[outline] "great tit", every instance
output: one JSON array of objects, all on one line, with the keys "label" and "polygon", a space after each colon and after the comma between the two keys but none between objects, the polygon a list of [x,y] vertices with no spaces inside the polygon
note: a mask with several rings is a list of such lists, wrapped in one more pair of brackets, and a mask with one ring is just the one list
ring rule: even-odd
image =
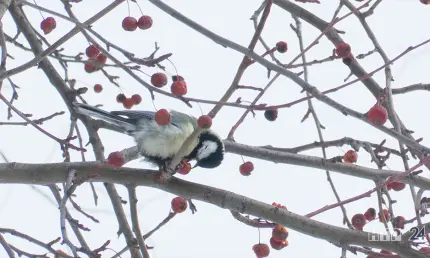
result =
[{"label": "great tit", "polygon": [[[124,134],[132,136],[135,140],[140,153],[146,161],[163,169],[173,157],[180,149],[184,142],[197,126],[197,119],[193,117],[174,110],[170,111],[171,121],[168,125],[163,126],[159,125],[155,122],[155,112],[151,111],[116,111],[108,112],[98,108],[85,104],[74,102],[74,107],[75,111],[80,114],[100,119],[122,129]],[[187,161],[196,160],[196,166],[204,168],[215,168],[219,166],[223,160],[224,156],[224,145],[220,137],[212,129],[205,129],[194,142],[187,147],[187,155],[183,158]]]}]

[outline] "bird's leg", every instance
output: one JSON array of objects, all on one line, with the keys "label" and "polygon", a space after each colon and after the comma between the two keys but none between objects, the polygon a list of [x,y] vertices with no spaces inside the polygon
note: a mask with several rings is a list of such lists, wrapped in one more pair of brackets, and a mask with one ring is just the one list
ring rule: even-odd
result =
[{"label": "bird's leg", "polygon": [[169,180],[175,172],[175,171],[168,171],[170,170],[169,167],[170,160],[166,160],[160,167],[160,172],[159,174],[154,176],[154,179],[158,182],[162,184]]}]

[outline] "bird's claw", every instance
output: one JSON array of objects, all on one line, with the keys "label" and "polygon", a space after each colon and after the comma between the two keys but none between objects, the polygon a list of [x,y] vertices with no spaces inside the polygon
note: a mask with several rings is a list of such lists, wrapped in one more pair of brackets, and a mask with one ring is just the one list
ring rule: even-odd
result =
[{"label": "bird's claw", "polygon": [[155,175],[154,176],[154,180],[159,183],[162,184],[167,183],[165,182],[169,181],[172,177],[173,176],[165,171],[161,170],[160,172]]},{"label": "bird's claw", "polygon": [[172,178],[172,176],[177,172],[169,167],[169,162],[166,162],[165,164],[160,167],[160,173],[159,173],[156,175],[154,175],[154,180],[162,184],[166,182]]}]

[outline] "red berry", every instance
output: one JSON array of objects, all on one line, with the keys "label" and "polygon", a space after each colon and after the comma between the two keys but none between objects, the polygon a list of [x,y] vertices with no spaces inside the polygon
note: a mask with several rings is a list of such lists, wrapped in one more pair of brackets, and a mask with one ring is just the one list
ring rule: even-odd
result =
[{"label": "red berry", "polygon": [[404,217],[402,216],[398,216],[394,218],[393,223],[393,227],[396,228],[404,229],[405,221],[406,221]]},{"label": "red berry", "polygon": [[123,156],[121,152],[113,152],[108,155],[108,164],[113,167],[116,168],[122,167],[125,163],[124,157]]},{"label": "red berry", "polygon": [[124,94],[118,94],[116,98],[116,101],[119,103],[123,103],[125,101],[126,97]]},{"label": "red berry", "polygon": [[103,88],[102,85],[98,84],[95,84],[94,86],[94,90],[96,93],[100,93],[101,92]]},{"label": "red berry", "polygon": [[392,186],[391,183],[388,183],[386,186],[388,191],[391,190],[392,190]]},{"label": "red berry", "polygon": [[171,87],[171,91],[174,96],[182,96],[186,94],[187,94],[187,87],[185,82],[183,81],[176,81],[172,83]]},{"label": "red berry", "polygon": [[94,65],[87,63],[85,63],[84,68],[87,73],[91,73],[97,70],[97,69]]},{"label": "red berry", "polygon": [[277,42],[276,46],[276,50],[281,53],[285,53],[288,49],[288,45],[287,43],[283,41],[278,41],[280,42]]},{"label": "red berry", "polygon": [[99,63],[104,65],[106,63],[107,59],[107,57],[102,53],[101,53],[97,55],[96,59],[97,63],[98,61]]},{"label": "red berry", "polygon": [[173,211],[173,212],[177,213],[181,213],[185,211],[186,210],[188,206],[187,202],[184,198],[180,197],[176,197],[172,199],[171,203],[171,207]]},{"label": "red berry", "polygon": [[269,121],[275,121],[277,119],[278,115],[278,109],[269,109],[264,112],[264,114],[265,118]]},{"label": "red berry", "polygon": [[[388,222],[390,218],[390,215],[388,211],[389,210],[383,209],[383,211],[382,211],[384,215],[386,221]],[[381,213],[379,213],[379,220],[380,222],[384,221],[382,219]]]},{"label": "red berry", "polygon": [[131,109],[134,105],[134,103],[133,99],[129,98],[127,98],[121,103],[123,103],[123,107],[127,109]]},{"label": "red berry", "polygon": [[132,95],[131,99],[132,99],[135,105],[137,105],[141,103],[142,99],[140,95],[139,94],[136,94]]},{"label": "red berry", "polygon": [[185,81],[183,77],[179,75],[175,75],[173,76],[172,77],[172,81],[175,81],[173,82],[178,81]]},{"label": "red berry", "polygon": [[426,5],[429,5],[430,4],[430,0],[420,0],[420,2]]},{"label": "red berry", "polygon": [[371,221],[375,219],[376,217],[376,210],[373,208],[369,208],[364,214],[365,217],[367,221]]},{"label": "red berry", "polygon": [[390,183],[386,186],[390,185],[390,188],[394,190],[395,191],[399,191],[403,190],[406,186],[404,183],[395,181]]},{"label": "red berry", "polygon": [[203,128],[204,129],[209,129],[211,127],[212,123],[212,118],[209,116],[207,115],[203,115],[199,117],[197,122],[199,127]]},{"label": "red berry", "polygon": [[171,120],[171,117],[169,112],[165,109],[161,109],[157,111],[155,115],[155,120],[158,125],[164,126],[169,124]]},{"label": "red berry", "polygon": [[362,214],[356,214],[352,217],[351,221],[352,225],[357,229],[359,230],[363,230],[364,225],[365,227],[366,221],[366,217]]},{"label": "red berry", "polygon": [[245,176],[249,176],[254,169],[254,166],[252,162],[248,161],[240,165],[239,169],[241,174]]},{"label": "red berry", "polygon": [[286,240],[289,234],[288,233],[287,229],[281,225],[278,224],[273,228],[272,233],[272,238],[276,240],[277,241],[282,241]]},{"label": "red berry", "polygon": [[151,82],[153,86],[160,88],[166,85],[167,83],[167,76],[163,73],[154,73],[151,77]]},{"label": "red berry", "polygon": [[92,58],[90,57],[95,57],[100,53],[99,49],[95,46],[93,45],[91,45],[87,47],[85,52],[87,56],[87,57]]},{"label": "red berry", "polygon": [[137,29],[138,24],[137,20],[133,17],[127,16],[129,17],[125,17],[122,22],[122,28],[126,31],[133,31]]},{"label": "red berry", "polygon": [[268,245],[267,244],[259,243],[260,244],[255,244],[252,248],[257,257],[258,258],[268,257],[268,256],[270,253],[270,249]]},{"label": "red berry", "polygon": [[343,160],[344,158],[344,162],[349,163],[355,163],[357,161],[358,157],[358,156],[357,152],[356,152],[352,150],[348,150],[344,155]]},{"label": "red berry", "polygon": [[377,126],[381,126],[385,124],[388,118],[388,113],[386,109],[382,105],[376,104],[368,111],[367,115],[369,122]]},{"label": "red berry", "polygon": [[63,251],[61,250],[56,250],[58,256],[59,254],[60,256],[58,257],[60,258],[64,257],[62,256],[61,255],[65,255],[63,256],[65,257],[69,256]]},{"label": "red berry", "polygon": [[423,247],[419,249],[419,252],[422,253],[429,255],[430,255],[430,247]]},{"label": "red berry", "polygon": [[141,30],[145,30],[151,28],[153,23],[153,21],[151,17],[146,15],[144,15],[139,18],[137,25]]},{"label": "red berry", "polygon": [[336,50],[335,50],[337,55],[341,57],[346,57],[350,55],[351,53],[351,49],[350,45],[344,42],[342,42],[336,45]]},{"label": "red berry", "polygon": [[275,240],[272,236],[270,239],[270,244],[272,248],[276,250],[280,250],[287,246],[288,246],[288,242],[287,240],[279,241]]},{"label": "red berry", "polygon": [[280,208],[282,208],[286,209],[286,206],[284,206],[275,202],[273,202],[272,205],[273,206]]},{"label": "red berry", "polygon": [[56,28],[56,20],[52,17],[48,17],[42,21],[40,25],[41,28],[45,35],[49,34],[50,32]]},{"label": "red berry", "polygon": [[191,170],[192,168],[190,164],[184,160],[180,163],[180,167],[177,173],[184,175],[188,174]]}]

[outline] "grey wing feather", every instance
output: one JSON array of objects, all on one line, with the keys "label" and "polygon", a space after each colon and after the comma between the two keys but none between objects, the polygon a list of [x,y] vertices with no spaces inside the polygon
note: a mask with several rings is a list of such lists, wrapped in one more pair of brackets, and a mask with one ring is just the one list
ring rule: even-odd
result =
[{"label": "grey wing feather", "polygon": [[155,117],[155,112],[149,111],[138,111],[132,110],[128,111],[124,110],[125,111],[111,111],[112,114],[120,116],[124,116],[130,119],[135,120],[145,119],[149,120],[153,120]]},{"label": "grey wing feather", "polygon": [[101,109],[87,104],[74,102],[73,105],[74,110],[78,113],[88,116],[96,118],[101,119],[111,124],[119,127],[123,129],[125,133],[129,133],[131,131],[135,130],[136,126],[136,124],[130,119],[124,118]]},{"label": "grey wing feather", "polygon": [[170,111],[173,123],[181,124],[186,123],[190,123],[193,125],[194,129],[197,127],[197,119],[194,117],[177,111],[171,110],[173,111]]},{"label": "grey wing feather", "polygon": [[[120,116],[124,116],[132,120],[141,120],[139,119],[154,120],[155,118],[155,112],[151,111],[139,111],[132,110],[128,111],[113,111],[110,113],[116,115]],[[171,110],[173,111],[170,111],[171,117],[171,124],[177,127],[181,124],[186,123],[192,123],[195,129],[197,126],[197,121],[195,118],[180,112]]]}]

